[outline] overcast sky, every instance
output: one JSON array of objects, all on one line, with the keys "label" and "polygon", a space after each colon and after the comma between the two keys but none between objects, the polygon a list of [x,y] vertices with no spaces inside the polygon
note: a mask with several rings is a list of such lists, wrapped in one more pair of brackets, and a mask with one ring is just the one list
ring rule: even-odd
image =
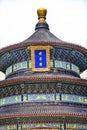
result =
[{"label": "overcast sky", "polygon": [[[34,32],[35,26],[38,21],[37,14],[37,9],[41,7],[47,8],[47,20],[46,20],[49,25],[50,29],[51,32],[55,35],[62,40],[83,46],[83,47],[87,48],[87,0],[0,0],[0,49],[9,45],[13,44],[18,43],[26,39]],[[82,78],[86,78],[87,80],[87,70],[83,75],[82,73]],[[0,80],[2,80],[4,78],[2,74],[0,72]]]}]

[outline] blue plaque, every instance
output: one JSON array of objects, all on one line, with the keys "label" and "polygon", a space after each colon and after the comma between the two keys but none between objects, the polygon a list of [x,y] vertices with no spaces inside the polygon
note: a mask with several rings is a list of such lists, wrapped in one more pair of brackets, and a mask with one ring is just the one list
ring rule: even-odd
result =
[{"label": "blue plaque", "polygon": [[35,68],[46,68],[47,67],[46,62],[46,50],[35,50]]},{"label": "blue plaque", "polygon": [[46,71],[50,71],[50,52],[51,46],[30,46],[31,52],[31,66],[33,73],[34,71],[41,72]]}]

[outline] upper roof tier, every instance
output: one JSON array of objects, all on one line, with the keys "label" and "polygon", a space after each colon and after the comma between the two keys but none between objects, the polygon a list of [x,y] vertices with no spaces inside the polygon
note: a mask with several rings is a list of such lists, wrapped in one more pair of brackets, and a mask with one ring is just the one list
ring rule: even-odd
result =
[{"label": "upper roof tier", "polygon": [[22,42],[28,43],[29,42],[61,42],[63,41],[59,39],[55,36],[49,31],[49,25],[46,23],[45,19],[46,21],[46,17],[47,11],[45,8],[41,8],[37,10],[38,18],[39,21],[38,22],[36,25],[35,29],[35,33],[32,34],[29,38]]},{"label": "upper roof tier", "polygon": [[37,10],[38,18],[38,22],[35,27],[35,32],[27,39],[22,42],[7,47],[0,50],[0,71],[5,72],[10,66],[24,61],[31,60],[31,53],[29,49],[30,46],[49,46],[47,45],[52,46],[52,48],[50,53],[51,57],[50,55],[51,60],[58,60],[68,63],[68,62],[75,65],[79,68],[80,72],[81,72],[87,69],[87,49],[78,45],[73,44],[71,43],[65,42],[61,40],[54,35],[49,31],[49,26],[46,22],[46,16],[47,10],[43,8],[41,8]]}]

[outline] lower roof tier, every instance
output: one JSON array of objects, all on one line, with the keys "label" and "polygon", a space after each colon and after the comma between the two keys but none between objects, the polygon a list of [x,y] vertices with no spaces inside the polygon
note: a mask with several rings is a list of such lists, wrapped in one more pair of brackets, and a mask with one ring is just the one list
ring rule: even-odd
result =
[{"label": "lower roof tier", "polygon": [[7,106],[5,107],[1,107],[0,110],[0,125],[4,124],[3,123],[7,124],[22,123],[51,123],[55,122],[56,123],[65,121],[67,123],[79,123],[86,124],[87,122],[87,108],[85,107],[78,107],[72,106],[74,107],[63,105],[41,105],[43,104],[35,105],[31,105],[27,103],[23,103],[25,104],[19,104]]},{"label": "lower roof tier", "polygon": [[[22,102],[11,104],[7,104],[9,105],[4,104],[4,106],[0,106],[0,114],[1,112],[0,119],[0,125],[6,124],[23,123],[36,123],[41,122],[46,123],[48,122],[53,123],[51,122],[59,123],[65,120],[66,122],[71,123],[79,123],[86,124],[87,122],[87,106],[86,104],[69,102],[64,102],[60,101],[56,102],[35,102],[37,103],[33,102],[24,101],[26,102]],[[23,95],[26,95],[26,93],[33,94],[42,93],[40,94],[47,93],[52,93],[52,92],[57,94],[57,92],[61,93],[70,94],[80,95],[80,99],[82,94],[82,96],[87,96],[87,80],[76,79],[68,78],[45,78],[41,77],[37,78],[33,77],[31,78],[25,78],[13,79],[9,79],[2,81],[0,81],[0,91],[1,95],[0,99],[7,97],[10,95],[19,95],[17,94],[21,93],[23,99]],[[37,119],[38,117],[38,121]]]}]

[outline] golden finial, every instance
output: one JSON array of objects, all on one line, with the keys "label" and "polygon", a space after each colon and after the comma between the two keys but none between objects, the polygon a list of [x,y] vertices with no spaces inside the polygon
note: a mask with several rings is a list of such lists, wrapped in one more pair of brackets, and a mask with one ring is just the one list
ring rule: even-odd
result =
[{"label": "golden finial", "polygon": [[37,10],[38,18],[39,22],[41,23],[45,22],[46,18],[47,10],[44,8],[40,8]]}]

